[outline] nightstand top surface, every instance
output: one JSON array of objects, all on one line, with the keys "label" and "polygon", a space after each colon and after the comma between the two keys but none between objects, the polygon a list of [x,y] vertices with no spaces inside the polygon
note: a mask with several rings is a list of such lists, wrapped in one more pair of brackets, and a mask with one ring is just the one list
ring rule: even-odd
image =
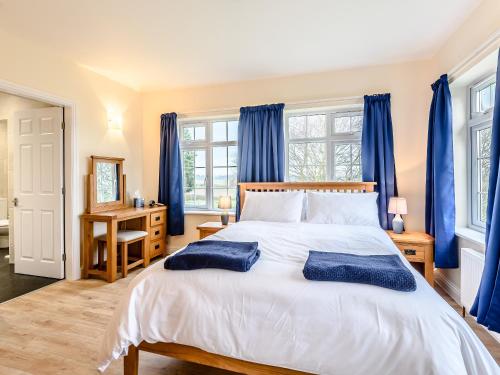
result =
[{"label": "nightstand top surface", "polygon": [[433,243],[435,238],[423,232],[414,232],[406,231],[400,234],[396,234],[391,229],[386,231],[393,241],[397,241],[411,243]]},{"label": "nightstand top surface", "polygon": [[226,226],[233,224],[231,223],[227,224],[229,225],[221,225],[223,224],[219,221],[215,222],[206,222],[201,224],[197,226],[197,229],[222,229],[228,227]]}]

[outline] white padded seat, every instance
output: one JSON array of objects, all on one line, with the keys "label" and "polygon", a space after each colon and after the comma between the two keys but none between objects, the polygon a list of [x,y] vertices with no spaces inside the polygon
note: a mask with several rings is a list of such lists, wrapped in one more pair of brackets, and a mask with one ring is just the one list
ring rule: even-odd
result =
[{"label": "white padded seat", "polygon": [[[149,233],[145,231],[133,230],[120,230],[118,231],[117,232],[117,241],[118,243],[123,242],[127,242],[135,240],[141,238],[146,237]],[[99,241],[106,241],[106,234],[102,234],[102,235],[96,237],[95,239]]]}]

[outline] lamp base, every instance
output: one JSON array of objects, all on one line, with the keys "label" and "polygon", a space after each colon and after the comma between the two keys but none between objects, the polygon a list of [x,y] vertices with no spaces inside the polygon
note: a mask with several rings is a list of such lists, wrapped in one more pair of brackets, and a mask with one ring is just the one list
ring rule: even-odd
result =
[{"label": "lamp base", "polygon": [[229,215],[227,214],[222,214],[221,217],[221,221],[222,225],[228,225],[229,221]]},{"label": "lamp base", "polygon": [[400,214],[396,214],[392,222],[393,230],[394,233],[399,234],[403,233],[404,229],[404,222]]}]

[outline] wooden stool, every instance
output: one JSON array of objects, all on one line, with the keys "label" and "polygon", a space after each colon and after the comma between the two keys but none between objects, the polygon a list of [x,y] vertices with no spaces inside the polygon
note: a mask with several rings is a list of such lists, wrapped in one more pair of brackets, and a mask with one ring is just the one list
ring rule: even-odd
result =
[{"label": "wooden stool", "polygon": [[[146,252],[145,243],[145,238],[148,234],[148,232],[136,230],[119,230],[117,233],[117,247],[121,247],[121,272],[123,278],[127,277],[128,270],[144,264],[145,250]],[[106,233],[97,237],[96,238],[98,250],[98,267],[100,268],[104,267],[104,256],[106,240]],[[130,258],[128,255],[128,245],[132,244],[137,242],[141,242],[141,258]],[[133,260],[129,265],[129,260]]]}]

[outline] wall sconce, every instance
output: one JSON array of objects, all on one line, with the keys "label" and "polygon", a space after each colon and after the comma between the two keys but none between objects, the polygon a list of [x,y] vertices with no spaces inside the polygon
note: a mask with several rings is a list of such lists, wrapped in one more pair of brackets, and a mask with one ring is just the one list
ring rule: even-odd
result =
[{"label": "wall sconce", "polygon": [[122,130],[122,119],[121,115],[117,113],[112,110],[108,110],[108,127],[109,129],[118,130]]}]

